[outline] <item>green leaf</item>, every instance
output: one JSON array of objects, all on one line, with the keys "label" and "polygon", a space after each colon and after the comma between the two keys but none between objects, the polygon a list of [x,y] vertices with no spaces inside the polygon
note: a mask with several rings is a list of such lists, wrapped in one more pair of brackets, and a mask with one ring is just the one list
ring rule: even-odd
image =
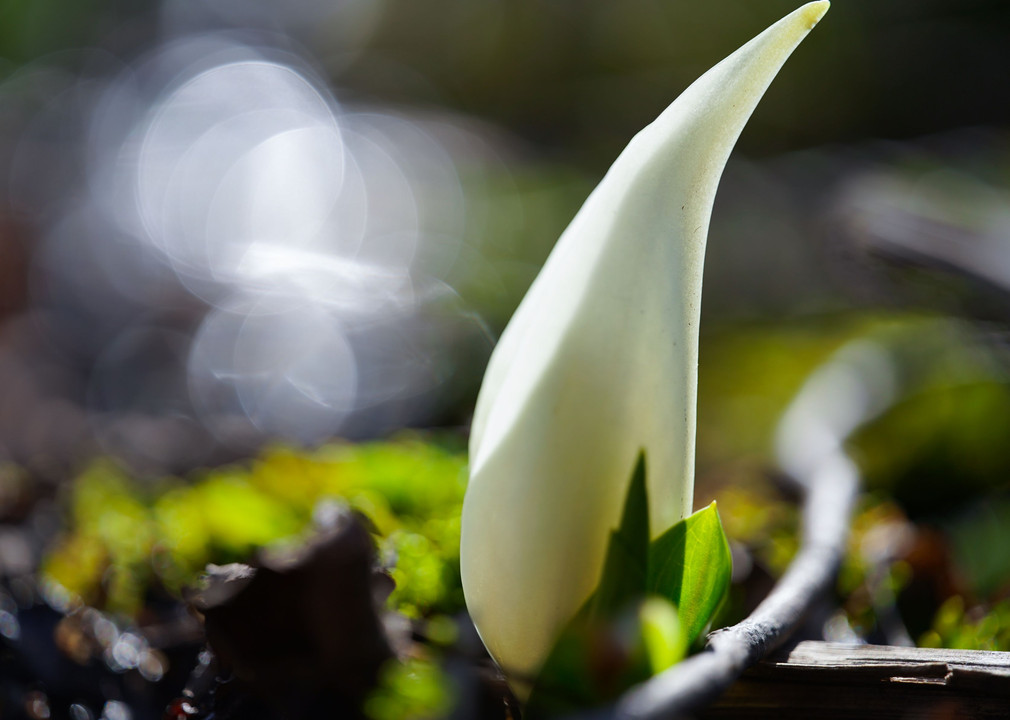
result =
[{"label": "green leaf", "polygon": [[533,720],[566,714],[597,704],[599,700],[599,688],[594,687],[593,666],[597,662],[593,659],[595,640],[600,625],[591,620],[591,598],[564,629],[536,678],[523,712],[525,720]]},{"label": "green leaf", "polygon": [[730,549],[720,521],[715,502],[712,504],[674,525],[652,543],[649,549],[647,577],[647,591],[667,599],[677,606],[681,628],[689,645],[702,635],[728,591],[732,569]]},{"label": "green leaf", "polygon": [[524,720],[535,720],[568,715],[616,700],[623,692],[683,658],[688,646],[680,632],[675,609],[668,601],[657,597],[639,598],[612,618],[590,618],[591,600],[564,631],[555,645],[535,683],[524,711]]},{"label": "green leaf", "polygon": [[[536,679],[525,710],[526,718],[551,717],[599,704],[616,697],[627,688],[650,675],[650,660],[638,607],[645,597],[650,537],[644,452],[639,454],[631,476],[619,526],[611,532],[600,583],[594,593],[560,635]],[[679,640],[672,638],[667,641],[676,644]]]},{"label": "green leaf", "polygon": [[640,631],[652,675],[660,673],[683,659],[688,649],[687,639],[682,631],[677,609],[671,602],[658,596],[650,596],[642,604],[639,611]]},{"label": "green leaf", "polygon": [[731,572],[731,553],[714,504],[679,522],[650,544],[645,459],[644,452],[638,458],[630,480],[619,526],[611,532],[599,587],[562,632],[535,681],[523,716],[530,720],[558,716],[612,701],[629,687],[661,671],[683,658],[689,646],[703,633],[727,593]]},{"label": "green leaf", "polygon": [[452,680],[439,664],[430,659],[411,657],[402,662],[395,659],[388,662],[381,668],[377,685],[366,698],[363,704],[364,716],[373,720],[417,720],[427,718],[443,718],[449,716],[458,697]]},{"label": "green leaf", "polygon": [[650,538],[646,478],[645,455],[642,451],[638,457],[632,474],[619,527],[611,532],[600,583],[591,602],[591,617],[600,620],[611,618],[631,604],[642,599],[645,595],[647,582],[647,565]]}]

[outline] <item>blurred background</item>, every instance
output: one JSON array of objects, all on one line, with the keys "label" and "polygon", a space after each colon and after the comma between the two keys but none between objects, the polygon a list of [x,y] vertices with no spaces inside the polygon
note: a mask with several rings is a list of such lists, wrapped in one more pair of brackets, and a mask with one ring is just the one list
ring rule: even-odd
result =
[{"label": "blurred background", "polygon": [[[335,439],[376,440],[405,429],[449,428],[448,452],[457,459],[486,358],[505,323],[563,228],[624,145],[702,72],[796,5],[792,0],[626,0],[622,2],[428,0],[0,0],[0,517],[0,566],[8,579],[30,576],[49,557],[50,603],[65,610],[70,596],[136,616],[149,574],[168,586],[184,582],[142,553],[117,556],[113,535],[83,541],[94,507],[131,507],[121,538],[173,525],[153,508],[167,477],[204,478],[213,468],[252,458],[288,468]],[[836,0],[830,13],[784,68],[746,128],[722,182],[713,217],[706,267],[699,419],[699,504],[717,496],[742,568],[772,578],[795,548],[795,512],[771,470],[775,425],[807,377],[849,342],[871,343],[884,359],[887,390],[874,419],[851,440],[869,485],[835,615],[824,620],[832,638],[1010,648],[1010,498],[1010,393],[1006,345],[1010,300],[1010,8],[1003,0]],[[272,516],[235,529],[226,557],[237,557],[298,525]],[[275,500],[281,482],[267,472],[248,482]],[[193,570],[218,555],[203,550],[178,561]],[[109,576],[125,582],[121,597],[110,591]],[[308,518],[313,503],[287,497]],[[265,449],[293,447],[282,462]]]},{"label": "blurred background", "polygon": [[[272,2],[7,2],[0,11],[2,75],[0,124],[2,296],[0,454],[42,476],[57,479],[97,452],[116,455],[141,474],[177,471],[248,454],[269,438],[311,445],[335,436],[372,438],[406,426],[465,424],[488,351],[558,234],[627,140],[704,70],[791,7],[790,2],[723,2],[701,10],[678,3],[416,3],[370,0]],[[875,261],[955,269],[1000,288],[1010,270],[1001,242],[1005,228],[1010,10],[995,1],[927,3],[842,2],[777,80],[747,129],[724,180],[714,218],[706,280],[706,329],[728,321],[812,317],[894,302],[934,310],[953,298],[933,292],[907,298]]]},{"label": "blurred background", "polygon": [[[787,2],[723,2],[700,9],[673,2],[581,3],[416,3],[370,0],[271,2],[5,2],[0,13],[0,125],[2,293],[0,455],[56,480],[96,453],[114,454],[140,473],[158,474],[247,455],[268,438],[312,445],[333,436],[374,437],[404,426],[465,424],[488,351],[556,237],[628,139],[709,66],[793,6]],[[956,297],[929,291],[909,299],[876,260],[970,272],[988,286],[1003,287],[1010,265],[1001,244],[1006,226],[1009,10],[999,2],[840,3],[776,81],[751,122],[726,173],[714,217],[706,279],[706,330],[728,321],[810,317],[894,302],[934,311]]]}]

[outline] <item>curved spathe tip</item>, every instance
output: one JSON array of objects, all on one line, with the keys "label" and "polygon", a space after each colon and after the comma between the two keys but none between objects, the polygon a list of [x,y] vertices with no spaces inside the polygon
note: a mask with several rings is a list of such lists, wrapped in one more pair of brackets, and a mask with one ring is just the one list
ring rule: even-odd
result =
[{"label": "curved spathe tip", "polygon": [[797,11],[802,13],[807,21],[811,29],[815,26],[826,13],[830,7],[830,0],[817,0],[801,7]]}]

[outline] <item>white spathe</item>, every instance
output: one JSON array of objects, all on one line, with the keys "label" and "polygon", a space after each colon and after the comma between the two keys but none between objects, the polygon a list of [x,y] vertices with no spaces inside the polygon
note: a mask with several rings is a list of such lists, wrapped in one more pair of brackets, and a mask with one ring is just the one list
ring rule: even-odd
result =
[{"label": "white spathe", "polygon": [[470,481],[463,508],[461,558],[463,584],[468,608],[484,643],[520,692],[541,666],[560,631],[598,585],[609,531],[617,525],[637,453],[646,450],[651,533],[655,537],[692,511],[699,320],[704,252],[714,196],[727,158],[749,116],[787,57],[828,9],[829,1],[808,3],[775,24],[706,73],[631,141],[567,228],[505,330],[491,358],[477,402],[470,441]]}]

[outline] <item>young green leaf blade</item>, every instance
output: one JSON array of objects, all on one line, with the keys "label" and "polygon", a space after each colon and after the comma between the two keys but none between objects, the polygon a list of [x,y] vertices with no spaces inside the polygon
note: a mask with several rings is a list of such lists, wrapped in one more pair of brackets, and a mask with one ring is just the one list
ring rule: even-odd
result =
[{"label": "young green leaf blade", "polygon": [[533,685],[523,711],[525,720],[537,720],[571,713],[583,708],[591,707],[599,702],[599,689],[595,686],[592,669],[593,637],[598,629],[590,619],[591,599],[568,624],[555,643]]},{"label": "young green leaf blade", "polygon": [[676,524],[653,542],[650,547],[647,574],[647,590],[671,601],[677,607],[682,630],[688,644],[692,644],[705,630],[728,591],[732,570],[732,561],[729,545],[721,524],[715,502]]},{"label": "young green leaf blade", "polygon": [[533,686],[523,713],[524,720],[536,720],[569,715],[611,702],[632,686],[644,681],[660,669],[664,669],[684,656],[687,646],[680,634],[675,609],[665,600],[654,597],[646,599],[640,597],[610,618],[590,618],[591,601],[567,626],[555,644]]},{"label": "young green leaf blade", "polygon": [[[620,524],[610,535],[601,579],[596,591],[563,631],[550,652],[533,686],[524,715],[533,719],[569,713],[605,702],[648,676],[648,659],[637,621],[633,628],[625,621],[638,615],[638,606],[645,598],[650,540],[645,451],[637,457],[626,494]],[[678,638],[664,638],[675,644]],[[617,628],[623,624],[623,633]]]},{"label": "young green leaf blade", "polygon": [[645,452],[641,451],[638,457],[630,480],[619,527],[611,532],[600,583],[591,601],[591,615],[596,620],[609,620],[630,604],[641,599],[646,593],[650,534]]},{"label": "young green leaf blade", "polygon": [[682,631],[679,617],[676,607],[666,599],[654,595],[646,598],[639,610],[640,631],[643,644],[650,668],[651,675],[659,674],[684,658],[688,650],[687,640]]}]

